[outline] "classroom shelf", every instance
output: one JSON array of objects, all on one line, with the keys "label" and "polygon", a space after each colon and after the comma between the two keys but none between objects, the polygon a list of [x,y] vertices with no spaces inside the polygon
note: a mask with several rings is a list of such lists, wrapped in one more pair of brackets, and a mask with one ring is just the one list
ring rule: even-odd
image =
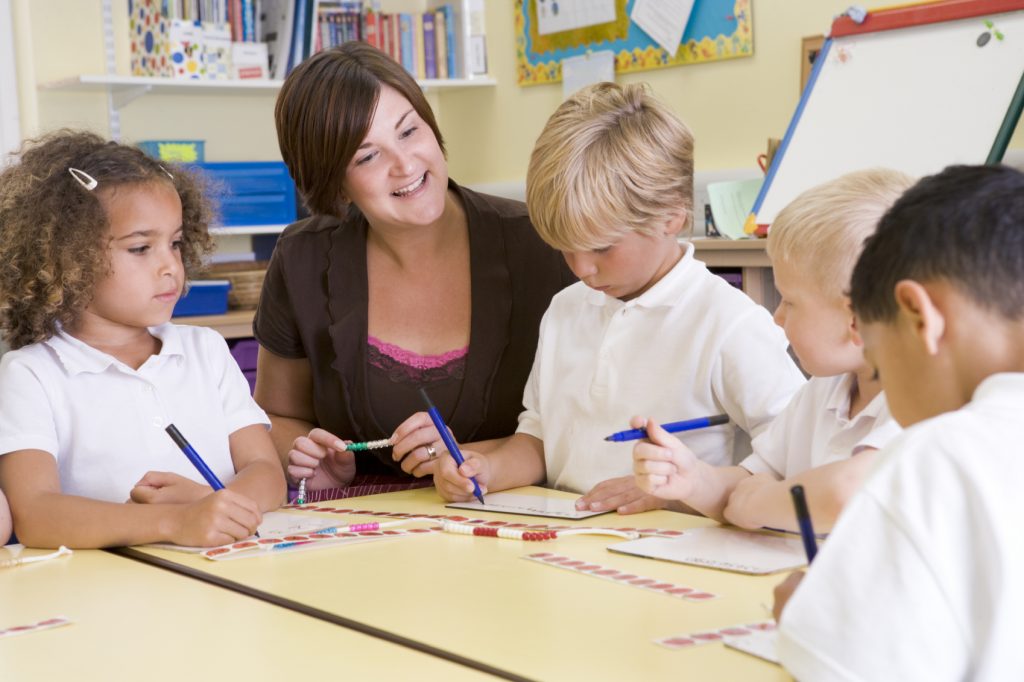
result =
[{"label": "classroom shelf", "polygon": [[[143,94],[215,94],[222,95],[253,94],[279,91],[283,81],[262,79],[209,81],[114,75],[79,75],[39,85],[39,90],[71,92],[109,92],[115,99],[118,109]],[[423,90],[446,90],[496,86],[496,81],[489,77],[482,76],[466,79],[430,79],[417,81]]]},{"label": "classroom shelf", "polygon": [[221,315],[189,316],[171,318],[173,323],[209,327],[218,332],[226,339],[248,338],[253,336],[252,326],[255,310],[233,310]]}]

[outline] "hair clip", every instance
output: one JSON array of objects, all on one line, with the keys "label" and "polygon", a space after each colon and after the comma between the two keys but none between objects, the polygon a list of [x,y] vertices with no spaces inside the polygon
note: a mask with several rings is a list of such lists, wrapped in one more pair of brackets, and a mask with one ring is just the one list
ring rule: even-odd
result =
[{"label": "hair clip", "polygon": [[172,181],[174,180],[174,176],[165,168],[161,165],[159,166],[161,169]]},{"label": "hair clip", "polygon": [[68,170],[72,177],[82,186],[87,190],[91,191],[98,186],[98,181],[86,172],[69,166]]}]

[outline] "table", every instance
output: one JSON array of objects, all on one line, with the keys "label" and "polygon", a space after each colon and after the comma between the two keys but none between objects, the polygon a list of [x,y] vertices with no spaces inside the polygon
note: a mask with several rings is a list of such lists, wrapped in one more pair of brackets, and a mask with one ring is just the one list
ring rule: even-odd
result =
[{"label": "table", "polygon": [[[770,619],[766,609],[781,575],[757,577],[613,554],[605,548],[617,539],[597,536],[572,536],[540,543],[440,533],[321,549],[315,551],[218,562],[179,552],[146,548],[131,551],[223,584],[239,586],[265,596],[311,606],[424,645],[451,651],[503,672],[508,679],[667,680],[789,680],[783,669],[715,643],[685,650],[671,650],[654,644],[653,639]],[[550,551],[659,580],[698,588],[720,596],[708,602],[691,602],[524,560],[522,556],[537,551]],[[458,514],[495,520],[557,523],[552,519],[446,509],[431,488],[321,503],[315,506],[424,514]],[[681,529],[713,524],[710,520],[664,511],[628,516],[606,515],[564,525]],[[339,524],[366,522],[376,517],[321,514]],[[561,497],[569,494],[535,487],[516,491]]]}]

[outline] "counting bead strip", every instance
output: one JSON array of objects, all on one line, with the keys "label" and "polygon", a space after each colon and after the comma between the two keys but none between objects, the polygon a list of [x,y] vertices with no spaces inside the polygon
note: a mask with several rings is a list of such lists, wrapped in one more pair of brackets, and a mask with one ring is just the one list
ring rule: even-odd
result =
[{"label": "counting bead strip", "polygon": [[64,616],[57,616],[30,625],[16,626],[0,629],[0,639],[17,635],[25,634],[58,627],[71,624],[71,620]]},{"label": "counting bead strip", "polygon": [[376,440],[363,442],[347,443],[345,449],[353,452],[390,447],[392,444],[390,438]]},{"label": "counting bead strip", "polygon": [[[471,519],[464,516],[434,514],[436,515],[420,515],[423,519],[449,520],[471,524],[481,524],[491,526],[504,526],[510,528],[526,528],[530,530],[545,530],[582,529],[594,530],[590,527],[582,527],[559,525],[535,524],[529,525],[525,524],[476,518]],[[292,504],[282,507],[286,509],[300,509],[306,512],[311,512],[337,514],[353,514],[398,518],[414,515],[409,513],[369,510],[360,510],[349,508],[339,508]],[[638,534],[639,536],[676,537],[683,535],[685,531],[670,529],[623,527],[625,528],[605,529],[600,530],[612,530]]]},{"label": "counting bead strip", "polygon": [[730,637],[744,637],[760,632],[774,631],[777,625],[773,620],[743,625],[731,626],[717,630],[699,632],[690,634],[673,636],[654,640],[655,643],[674,650],[692,647],[722,641]]},{"label": "counting bead strip", "polygon": [[297,496],[295,500],[295,505],[301,505],[305,504],[306,490],[306,479],[301,479],[300,482],[298,491]]},{"label": "counting bead strip", "polygon": [[717,595],[692,588],[624,572],[619,570],[560,555],[544,552],[539,552],[521,557],[541,564],[574,571],[580,573],[678,598],[694,601],[706,601],[717,597]]},{"label": "counting bead strip", "polygon": [[[439,531],[439,527],[390,530],[379,530],[389,524],[359,524],[342,528],[324,529],[316,532],[295,534],[278,537],[267,537],[256,540],[247,540],[206,550],[201,555],[208,559],[219,560],[244,556],[260,556],[266,551],[280,551],[304,545],[328,546],[334,544],[342,544],[371,539],[379,539],[387,537],[401,537],[427,534]],[[360,526],[375,526],[375,529],[361,530],[347,530]]]},{"label": "counting bead strip", "polygon": [[451,533],[528,541],[540,541],[553,540],[560,536],[589,534],[598,535],[610,535],[632,539],[637,539],[638,534],[622,532],[611,529],[586,528],[557,530],[529,530],[514,528],[476,525],[468,523],[456,523],[449,521],[444,521],[441,528],[446,532]]}]

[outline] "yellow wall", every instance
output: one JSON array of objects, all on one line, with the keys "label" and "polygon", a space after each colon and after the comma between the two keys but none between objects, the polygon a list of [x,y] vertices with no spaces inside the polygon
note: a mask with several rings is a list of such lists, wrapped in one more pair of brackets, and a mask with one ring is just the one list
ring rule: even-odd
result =
[{"label": "yellow wall", "polygon": [[[617,78],[622,83],[645,82],[691,126],[697,138],[697,170],[753,168],[756,155],[763,151],[768,137],[782,137],[798,98],[801,37],[825,32],[834,16],[849,6],[849,0],[753,0],[754,50],[753,57],[629,74]],[[520,87],[515,84],[513,0],[486,0],[486,20],[489,69],[498,86],[430,94],[448,143],[452,176],[466,184],[523,180],[531,146],[548,116],[561,101],[561,84]],[[85,126],[107,132],[105,95],[37,91],[37,84],[77,74],[104,73],[99,0],[14,0],[19,82],[23,133],[27,136],[62,125]],[[123,139],[206,139],[208,160],[279,159],[272,118],[273,93],[242,95],[146,95],[122,109]],[[118,72],[128,73],[127,0],[114,0]]]}]

